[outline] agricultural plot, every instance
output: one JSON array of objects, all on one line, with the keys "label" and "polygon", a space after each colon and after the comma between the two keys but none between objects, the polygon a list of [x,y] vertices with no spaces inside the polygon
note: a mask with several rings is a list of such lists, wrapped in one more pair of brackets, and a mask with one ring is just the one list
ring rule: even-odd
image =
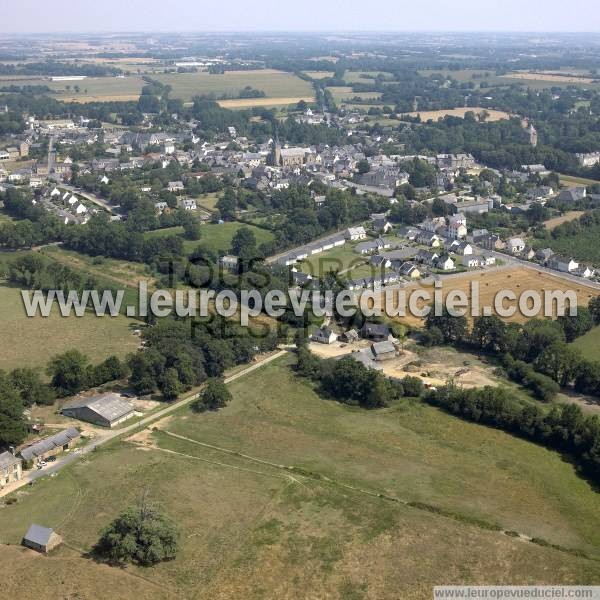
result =
[{"label": "agricultural plot", "polygon": [[265,92],[267,98],[244,99],[255,103],[246,106],[255,105],[258,100],[262,103],[269,99],[276,101],[270,104],[277,104],[277,99],[286,99],[286,103],[291,103],[290,98],[297,102],[300,99],[313,100],[314,92],[311,84],[292,74],[275,70],[266,69],[249,71],[227,71],[222,75],[211,74],[207,72],[168,74],[156,74],[156,79],[164,84],[172,85],[171,97],[189,101],[195,96],[212,94],[217,98],[226,95],[236,98],[244,87],[248,86]]},{"label": "agricultural plot", "polygon": [[[491,307],[492,314],[496,314],[494,308],[494,299],[499,291],[509,290],[515,293],[518,298],[525,290],[534,290],[540,294],[543,302],[545,291],[563,291],[572,290],[577,297],[577,304],[586,306],[591,298],[600,294],[600,290],[587,285],[585,281],[573,282],[537,269],[520,266],[510,266],[443,276],[442,296],[444,300],[449,292],[455,290],[464,292],[469,300],[469,307],[472,303],[471,282],[476,282],[479,287],[479,297],[480,311],[487,306]],[[413,326],[423,326],[423,319],[410,315],[407,310],[407,317],[397,317],[398,320]],[[426,289],[432,298],[434,294],[433,284],[424,284],[418,282],[407,288],[407,298],[411,290],[418,288]],[[506,320],[517,322],[524,322],[529,320],[517,309],[514,315]],[[505,306],[517,306],[516,302],[508,302]]]},{"label": "agricultural plot", "polygon": [[479,107],[462,107],[461,108],[425,111],[417,111],[409,113],[409,115],[415,117],[419,115],[422,121],[434,120],[435,121],[446,116],[450,116],[464,118],[467,112],[472,112],[477,116],[481,116],[485,111],[488,115],[486,119],[488,121],[496,121],[504,119],[510,119],[511,115],[508,112],[491,109],[486,109]]},{"label": "agricultural plot", "polygon": [[343,77],[344,81],[349,84],[358,83],[372,83],[376,77],[381,76],[386,80],[392,82],[394,81],[392,74],[388,72],[378,71],[346,71]]},{"label": "agricultural plot", "polygon": [[87,78],[80,81],[66,81],[54,82],[46,78],[37,77],[33,78],[14,77],[10,78],[0,77],[0,86],[15,85],[44,85],[50,88],[57,100],[68,102],[81,102],[138,101],[144,82],[139,76],[128,76],[124,78],[114,77],[103,77]]},{"label": "agricultural plot", "polygon": [[584,211],[573,210],[565,213],[556,217],[554,217],[544,222],[545,228],[550,231],[562,224],[577,219],[583,215]]},{"label": "agricultural plot", "polygon": [[133,335],[130,325],[133,321],[122,316],[114,317],[97,317],[90,312],[81,317],[62,318],[55,306],[49,318],[38,317],[30,318],[26,315],[19,289],[0,283],[0,334],[2,341],[0,345],[0,369],[9,370],[25,365],[33,367],[44,367],[51,357],[73,348],[78,349],[96,363],[113,354],[123,357],[139,347],[139,338]]},{"label": "agricultural plot", "polygon": [[[270,241],[275,238],[271,232],[261,228],[236,222],[227,222],[222,224],[206,224],[201,227],[201,239],[196,241],[184,240],[184,252],[191,253],[198,245],[202,245],[216,252],[225,252],[229,251],[233,237],[238,230],[242,227],[248,227],[254,234],[258,245],[264,242]],[[145,233],[146,237],[177,235],[183,235],[183,227],[172,227],[153,231]]]},{"label": "agricultural plot", "polygon": [[359,98],[362,100],[377,100],[383,95],[379,92],[354,92],[350,86],[333,86],[326,89],[331,92],[331,93],[336,103],[344,103],[352,101],[355,98]]},{"label": "agricultural plot", "polygon": [[303,74],[313,79],[319,80],[322,79],[333,77],[334,73],[333,71],[303,71]]},{"label": "agricultural plot", "polygon": [[586,186],[600,183],[600,181],[587,178],[583,178],[569,175],[560,174],[560,181],[561,185],[574,186],[582,185]]},{"label": "agricultural plot", "polygon": [[[431,586],[440,582],[457,584],[469,581],[568,583],[592,584],[600,577],[599,563],[488,530],[486,522],[595,553],[600,542],[600,499],[559,455],[494,429],[467,423],[418,403],[403,400],[387,410],[365,411],[319,398],[308,383],[291,372],[288,356],[230,385],[234,397],[228,408],[212,413],[195,414],[187,409],[157,423],[157,431],[146,430],[96,451],[85,463],[78,462],[20,494],[17,502],[0,511],[1,542],[17,544],[31,520],[56,528],[70,547],[88,551],[97,540],[99,530],[147,490],[178,523],[183,533],[178,558],[149,569],[130,567],[116,572],[124,578],[121,598],[144,597],[150,584],[153,598],[193,596],[200,588],[207,597],[342,597],[346,598],[391,597],[431,598]],[[388,500],[378,494],[429,504],[445,511],[451,518]],[[81,557],[65,547],[53,559],[59,572],[68,560],[79,573]],[[40,569],[35,578],[48,591],[60,587],[57,578]],[[143,575],[143,584],[132,596],[125,576]],[[92,562],[82,588],[96,572]]]}]

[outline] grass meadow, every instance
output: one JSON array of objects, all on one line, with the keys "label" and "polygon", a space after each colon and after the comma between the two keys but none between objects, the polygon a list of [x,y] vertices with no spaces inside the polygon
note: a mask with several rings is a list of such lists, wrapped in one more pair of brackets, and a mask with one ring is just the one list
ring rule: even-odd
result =
[{"label": "grass meadow", "polygon": [[[289,355],[231,384],[233,402],[220,412],[197,414],[186,408],[126,441],[116,441],[20,494],[17,503],[0,510],[0,542],[16,545],[31,521],[56,528],[70,547],[86,553],[98,538],[98,531],[146,490],[181,525],[181,549],[176,560],[147,569],[132,567],[110,573],[124,578],[121,598],[135,597],[127,588],[130,578],[142,575],[141,596],[155,585],[154,597],[247,598],[281,597],[384,598],[401,597],[430,598],[434,583],[597,583],[600,578],[600,563],[489,530],[485,522],[594,553],[600,542],[600,501],[596,493],[555,453],[495,430],[465,422],[407,399],[387,409],[369,412],[322,399],[289,368],[293,360]],[[65,547],[53,557],[56,573],[63,573],[67,560],[82,578],[77,584],[84,590],[96,573],[96,563],[83,570],[81,555]],[[446,516],[386,499],[377,494],[428,504],[446,512]],[[41,577],[47,591],[60,589],[61,582],[44,570],[36,572],[36,586]]]}]

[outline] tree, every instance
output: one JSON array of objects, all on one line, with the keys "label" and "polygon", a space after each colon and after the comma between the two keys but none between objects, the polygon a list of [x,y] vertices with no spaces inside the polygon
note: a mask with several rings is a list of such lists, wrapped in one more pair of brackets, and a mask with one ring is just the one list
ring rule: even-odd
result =
[{"label": "tree", "polygon": [[183,224],[184,234],[185,238],[189,240],[196,241],[201,238],[201,225],[198,221],[190,220]]},{"label": "tree", "polygon": [[256,238],[253,231],[247,227],[241,227],[235,234],[232,239],[231,246],[231,253],[239,257],[243,263],[247,263],[256,258],[259,254],[257,247]]},{"label": "tree", "polygon": [[232,396],[228,388],[225,384],[223,378],[212,378],[207,381],[205,390],[199,395],[193,406],[194,409],[199,411],[208,410],[216,410],[225,407],[232,398]]},{"label": "tree", "polygon": [[558,317],[557,321],[561,324],[565,333],[566,342],[571,342],[591,330],[594,324],[593,315],[587,307],[578,306],[576,315],[566,315]]},{"label": "tree", "polygon": [[588,308],[593,319],[595,325],[600,325],[600,296],[596,296],[589,301]]},{"label": "tree", "polygon": [[9,378],[13,385],[18,391],[24,406],[29,406],[36,404],[50,405],[54,402],[55,396],[52,389],[42,381],[37,370],[25,367],[16,369],[10,373]]},{"label": "tree", "polygon": [[359,174],[364,174],[369,172],[371,167],[370,168],[370,164],[367,159],[363,159],[357,162],[357,170]]},{"label": "tree", "polygon": [[138,506],[129,507],[122,513],[106,528],[101,533],[100,538],[95,547],[95,552],[100,556],[112,562],[119,563],[132,563],[147,566],[175,558],[178,548],[179,532],[176,523],[160,511],[159,507],[150,503],[143,497]]},{"label": "tree", "polygon": [[19,444],[25,439],[27,432],[23,415],[24,407],[19,395],[18,391],[3,371],[0,371],[0,447]]},{"label": "tree", "polygon": [[181,391],[181,384],[180,384],[178,371],[174,368],[166,369],[159,381],[159,388],[165,399],[170,401],[176,399]]},{"label": "tree", "polygon": [[58,395],[62,397],[76,393],[86,387],[88,383],[87,372],[86,368],[88,363],[87,357],[77,350],[73,349],[52,358],[47,367],[47,373],[51,378],[51,384],[55,389]]}]

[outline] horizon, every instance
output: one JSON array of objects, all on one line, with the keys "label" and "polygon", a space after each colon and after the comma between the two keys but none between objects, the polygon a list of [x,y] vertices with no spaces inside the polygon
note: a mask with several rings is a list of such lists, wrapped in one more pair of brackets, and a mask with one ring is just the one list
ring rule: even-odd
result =
[{"label": "horizon", "polygon": [[[356,33],[360,32],[395,33],[557,33],[598,33],[589,29],[589,23],[600,21],[600,7],[590,0],[572,0],[566,13],[562,2],[535,0],[525,4],[516,0],[508,0],[483,8],[474,0],[456,0],[450,10],[444,0],[432,0],[424,11],[418,6],[384,0],[375,0],[366,7],[357,0],[348,0],[342,8],[331,2],[308,0],[298,9],[284,9],[274,0],[264,0],[258,5],[249,5],[239,0],[234,0],[226,6],[212,5],[207,9],[206,3],[183,0],[168,6],[158,0],[131,0],[127,4],[112,0],[106,0],[101,4],[83,1],[74,5],[66,0],[56,0],[47,9],[34,0],[23,0],[18,4],[6,5],[0,28],[0,34],[48,34],[193,33],[263,33],[268,32],[291,33]],[[156,23],[161,23],[161,29],[155,30]]]}]

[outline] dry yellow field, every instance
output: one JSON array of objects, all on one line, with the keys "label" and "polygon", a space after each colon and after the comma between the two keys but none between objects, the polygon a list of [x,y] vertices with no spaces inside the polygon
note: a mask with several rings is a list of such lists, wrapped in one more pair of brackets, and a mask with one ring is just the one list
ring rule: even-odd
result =
[{"label": "dry yellow field", "polygon": [[585,77],[578,77],[567,75],[560,75],[547,73],[531,72],[516,72],[501,76],[504,78],[534,80],[549,82],[564,83],[592,83],[596,80]]},{"label": "dry yellow field", "polygon": [[569,211],[557,217],[548,220],[544,222],[546,229],[550,231],[554,229],[560,225],[566,222],[572,221],[578,218],[584,214],[584,211],[572,210],[574,211]]},{"label": "dry yellow field", "polygon": [[300,97],[291,97],[271,98],[267,97],[263,98],[245,98],[237,99],[219,100],[218,103],[221,107],[225,108],[236,109],[254,107],[264,107],[296,104],[303,100],[309,103],[315,100],[313,96],[302,96]]},{"label": "dry yellow field", "polygon": [[411,116],[415,117],[419,114],[422,121],[433,120],[437,120],[446,116],[451,116],[463,118],[467,112],[472,112],[478,115],[486,111],[488,114],[487,121],[496,121],[504,119],[510,119],[511,115],[507,112],[491,109],[486,109],[479,107],[463,107],[461,108],[426,111],[419,111],[408,113]]},{"label": "dry yellow field", "polygon": [[335,72],[327,71],[304,71],[303,73],[307,76],[312,78],[313,79],[324,79],[329,77],[333,77],[334,73]]},{"label": "dry yellow field", "polygon": [[[535,268],[520,266],[501,267],[491,270],[469,272],[457,275],[443,277],[442,297],[444,302],[449,292],[456,290],[465,293],[471,306],[472,296],[471,282],[477,282],[479,286],[479,295],[480,315],[484,307],[492,306],[492,314],[496,314],[493,309],[495,296],[502,290],[512,290],[518,297],[527,290],[534,290],[541,294],[543,303],[544,292],[573,290],[577,297],[577,304],[586,306],[592,297],[600,295],[600,291],[584,282],[572,282],[559,276],[555,276]],[[426,289],[433,299],[434,291],[433,284],[424,284],[416,282],[406,288],[407,300],[414,289]],[[408,309],[406,317],[397,317],[398,321],[418,327],[423,325],[424,319],[410,315]],[[504,320],[516,322],[526,322],[529,318],[521,314],[517,307],[515,314]],[[506,300],[504,306],[517,306],[516,302]]]},{"label": "dry yellow field", "polygon": [[130,101],[137,102],[139,98],[139,94],[123,94],[121,95],[91,95],[79,96],[75,95],[69,96],[60,96],[60,100],[66,102],[84,103],[99,102],[126,102]]}]

